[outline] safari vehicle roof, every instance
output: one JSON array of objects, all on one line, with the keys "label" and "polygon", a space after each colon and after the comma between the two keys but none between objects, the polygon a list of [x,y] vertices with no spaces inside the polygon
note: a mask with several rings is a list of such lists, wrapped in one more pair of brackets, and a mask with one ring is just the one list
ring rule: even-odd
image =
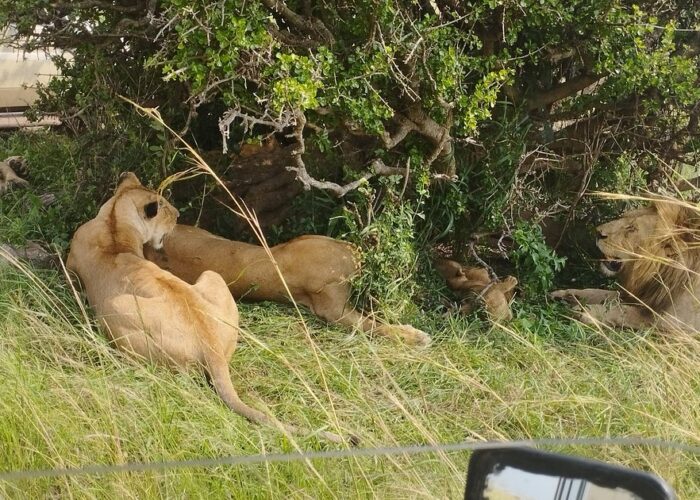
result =
[{"label": "safari vehicle roof", "polygon": [[47,83],[51,77],[58,75],[59,71],[50,58],[54,53],[53,49],[30,51],[23,51],[4,42],[17,32],[11,26],[5,28],[0,34],[0,128],[12,128],[30,126],[53,125],[60,123],[57,118],[50,118],[37,122],[29,122],[24,116],[22,112],[34,103],[38,97],[36,89],[37,83]]}]

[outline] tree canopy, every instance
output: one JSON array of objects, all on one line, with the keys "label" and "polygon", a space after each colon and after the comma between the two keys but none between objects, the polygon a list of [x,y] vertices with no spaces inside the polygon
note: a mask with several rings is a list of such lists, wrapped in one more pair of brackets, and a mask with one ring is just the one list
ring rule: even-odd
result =
[{"label": "tree canopy", "polygon": [[[202,144],[204,129],[208,140],[224,152],[242,139],[278,133],[293,147],[288,166],[305,188],[319,189],[339,198],[380,185],[395,193],[394,202],[412,204],[418,217],[411,220],[431,241],[464,240],[476,231],[495,231],[512,238],[541,238],[521,222],[557,217],[566,224],[585,203],[580,200],[587,190],[625,190],[673,182],[680,167],[697,166],[700,107],[700,13],[692,1],[556,0],[363,0],[328,2],[305,0],[83,0],[66,2],[49,0],[0,0],[0,23],[18,27],[17,44],[66,48],[72,56],[60,62],[64,75],[44,90],[41,111],[59,111],[77,131],[128,113],[121,95],[147,106],[158,106],[168,122]],[[331,157],[340,168],[322,168]]]}]

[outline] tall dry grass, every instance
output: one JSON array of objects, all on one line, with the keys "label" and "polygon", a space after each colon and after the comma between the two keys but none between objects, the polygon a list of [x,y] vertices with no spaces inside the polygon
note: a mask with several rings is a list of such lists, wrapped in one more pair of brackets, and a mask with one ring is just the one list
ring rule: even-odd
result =
[{"label": "tall dry grass", "polygon": [[[315,429],[327,428],[360,436],[364,447],[475,440],[591,436],[645,436],[694,443],[700,442],[700,385],[696,376],[700,367],[700,340],[691,336],[665,336],[595,329],[522,310],[511,326],[483,330],[459,318],[449,317],[432,332],[439,340],[423,351],[327,326],[310,317],[304,317],[309,332],[289,307],[266,305],[242,305],[243,340],[232,361],[233,380],[246,401],[288,422]],[[275,429],[256,426],[229,412],[200,377],[144,365],[120,354],[108,345],[59,273],[8,268],[0,276],[0,470],[64,467],[287,451],[328,449],[330,445],[314,437],[287,437]],[[464,487],[467,452],[386,457],[315,460],[306,463],[272,464],[33,480],[0,484],[0,497],[125,497],[129,498],[226,496],[237,498],[300,497],[380,497],[384,498],[457,497]],[[684,499],[700,496],[700,458],[677,451],[645,447],[612,447],[566,447],[561,450],[653,471],[667,479]],[[317,357],[310,354],[309,338],[317,348]]]}]

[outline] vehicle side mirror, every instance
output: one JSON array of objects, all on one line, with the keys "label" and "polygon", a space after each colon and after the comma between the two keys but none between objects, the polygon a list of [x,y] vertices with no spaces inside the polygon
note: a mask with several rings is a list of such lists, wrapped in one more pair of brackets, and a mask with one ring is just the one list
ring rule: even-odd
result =
[{"label": "vehicle side mirror", "polygon": [[652,474],[602,462],[564,455],[544,452],[528,448],[494,448],[474,451],[470,459],[464,500],[674,500],[675,496],[671,488],[660,478]]}]

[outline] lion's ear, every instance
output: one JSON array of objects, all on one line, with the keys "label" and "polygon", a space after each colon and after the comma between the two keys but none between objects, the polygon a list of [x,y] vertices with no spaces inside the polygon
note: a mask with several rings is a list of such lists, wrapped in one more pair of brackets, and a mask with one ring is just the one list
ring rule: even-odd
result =
[{"label": "lion's ear", "polygon": [[660,218],[672,235],[679,239],[687,242],[700,240],[700,213],[696,210],[684,205],[679,202],[667,201],[657,201],[654,205]]},{"label": "lion's ear", "polygon": [[682,226],[688,225],[693,219],[697,218],[697,214],[679,202],[670,200],[660,200],[653,203],[658,215],[665,223],[671,227]]},{"label": "lion's ear", "polygon": [[116,194],[126,189],[141,187],[142,185],[137,176],[132,172],[125,172],[120,175],[117,187],[115,193]]}]

